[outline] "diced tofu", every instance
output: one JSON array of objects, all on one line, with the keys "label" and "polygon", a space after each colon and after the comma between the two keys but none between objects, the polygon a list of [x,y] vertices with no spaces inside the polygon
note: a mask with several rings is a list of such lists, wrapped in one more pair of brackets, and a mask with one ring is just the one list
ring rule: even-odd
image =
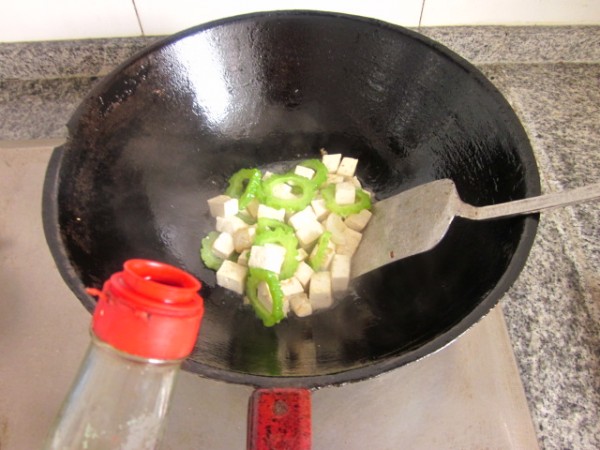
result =
[{"label": "diced tofu", "polygon": [[260,246],[255,245],[251,247],[250,256],[248,263],[248,267],[252,267],[259,268],[271,271],[279,275],[285,257],[286,251],[284,247],[276,244],[268,243]]},{"label": "diced tofu", "polygon": [[327,177],[327,184],[335,184],[343,182],[345,179],[343,175],[341,175],[329,173]]},{"label": "diced tofu", "polygon": [[358,159],[353,158],[349,157],[343,157],[338,168],[336,173],[345,177],[354,177],[356,168],[357,167]]},{"label": "diced tofu", "polygon": [[362,238],[362,234],[350,228],[346,228],[344,233],[345,243],[337,245],[336,249],[336,253],[351,256],[349,257],[353,256],[357,249],[359,245]]},{"label": "diced tofu", "polygon": [[247,226],[238,230],[233,234],[234,244],[235,251],[239,253],[246,249],[250,249],[254,240],[256,232],[256,226]]},{"label": "diced tofu", "polygon": [[216,274],[218,285],[235,292],[239,294],[243,294],[245,289],[245,282],[248,268],[229,260],[225,260],[219,269]]},{"label": "diced tofu", "polygon": [[247,250],[243,250],[238,257],[237,262],[238,264],[247,267],[248,265],[248,261],[250,252],[247,248]]},{"label": "diced tofu", "polygon": [[342,158],[342,154],[326,154],[322,156],[322,161],[325,166],[326,166],[329,173],[335,173],[338,169],[340,162]]},{"label": "diced tofu", "polygon": [[234,251],[234,247],[233,238],[231,234],[225,232],[221,232],[215,240],[213,244],[212,249],[213,253],[220,258],[225,259],[229,258]]},{"label": "diced tofu", "polygon": [[278,209],[272,208],[263,204],[259,204],[257,214],[257,218],[268,218],[278,220],[283,222],[285,217],[285,209]]},{"label": "diced tofu", "polygon": [[329,214],[330,213],[329,209],[327,209],[325,200],[321,198],[310,201],[311,202],[311,206],[315,215],[317,220],[321,221],[326,218]]},{"label": "diced tofu", "polygon": [[335,254],[331,264],[331,277],[332,289],[334,293],[344,291],[348,288],[350,279],[351,257],[347,255]]},{"label": "diced tofu", "polygon": [[233,216],[238,213],[238,199],[230,197],[226,195],[219,195],[208,200],[208,203],[211,215],[214,217],[226,217]]},{"label": "diced tofu", "polygon": [[305,317],[312,314],[312,307],[309,300],[308,296],[304,292],[295,295],[289,298],[289,302],[291,310],[299,317]]},{"label": "diced tofu", "polygon": [[[327,270],[334,256],[336,247],[334,243],[330,240],[328,243],[326,251],[324,260],[320,267],[314,269],[318,270]],[[315,256],[318,250],[318,246],[315,246],[310,254],[311,258]]]},{"label": "diced tofu", "polygon": [[301,248],[299,248],[298,251],[296,258],[297,261],[301,262],[307,259],[308,258],[308,254],[305,249]]},{"label": "diced tofu", "polygon": [[346,205],[355,203],[356,188],[351,182],[343,182],[335,185],[335,201],[340,205]]},{"label": "diced tofu", "polygon": [[313,310],[318,309],[326,308],[331,306],[333,302],[331,283],[331,274],[327,270],[322,272],[315,272],[311,277],[309,289],[309,299]]},{"label": "diced tofu", "polygon": [[362,209],[359,213],[350,215],[346,218],[344,222],[346,226],[356,231],[361,232],[365,228],[372,216],[372,213],[366,209]]},{"label": "diced tofu", "polygon": [[259,201],[255,198],[250,201],[246,207],[246,211],[250,214],[250,216],[256,219],[258,214],[259,202]]},{"label": "diced tofu", "polygon": [[288,221],[291,226],[297,231],[311,224],[311,222],[317,222],[317,217],[314,212],[311,206],[309,206],[304,209],[294,214],[290,217]]},{"label": "diced tofu", "polygon": [[299,165],[298,164],[295,168],[294,173],[297,175],[304,177],[308,179],[312,179],[315,173],[313,169]]},{"label": "diced tofu", "polygon": [[271,176],[275,174],[274,173],[267,170],[263,175],[262,180],[266,180],[271,177]]},{"label": "diced tofu", "polygon": [[292,192],[292,186],[289,185],[285,183],[278,183],[273,186],[272,194],[276,197],[278,198],[287,199],[292,199],[296,197]]},{"label": "diced tofu", "polygon": [[357,188],[362,188],[362,185],[358,177],[354,176],[347,181],[349,181]]},{"label": "diced tofu", "polygon": [[324,223],[324,228],[328,231],[332,233],[331,239],[336,245],[340,245],[345,244],[346,240],[345,232],[347,227],[343,220],[339,215],[335,213],[331,213],[327,218]]},{"label": "diced tofu", "polygon": [[257,298],[260,303],[266,308],[269,313],[272,313],[273,307],[273,302],[271,293],[267,283],[263,281],[258,283],[257,290]]},{"label": "diced tofu", "polygon": [[304,288],[298,279],[294,277],[291,277],[287,279],[280,282],[280,285],[285,298],[288,298],[296,294],[304,292]]},{"label": "diced tofu", "polygon": [[308,287],[311,277],[314,271],[306,262],[302,261],[298,266],[294,276],[302,285],[305,290]]},{"label": "diced tofu", "polygon": [[216,227],[217,231],[222,232],[226,232],[232,235],[234,235],[236,231],[250,226],[240,218],[234,215],[235,216],[224,217],[218,216],[216,219]]},{"label": "diced tofu", "polygon": [[296,231],[296,235],[302,248],[307,249],[322,235],[324,231],[323,226],[319,222],[315,220],[314,222],[310,222],[306,225],[300,229]]}]

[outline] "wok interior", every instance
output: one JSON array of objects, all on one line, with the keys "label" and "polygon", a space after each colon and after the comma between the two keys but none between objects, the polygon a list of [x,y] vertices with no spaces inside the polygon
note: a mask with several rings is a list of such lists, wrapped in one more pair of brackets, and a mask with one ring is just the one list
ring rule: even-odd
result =
[{"label": "wok interior", "polygon": [[432,43],[408,31],[360,19],[322,14],[265,14],[222,22],[187,32],[157,45],[108,76],[85,100],[69,124],[70,132],[57,172],[56,204],[62,257],[53,249],[61,270],[76,274],[71,286],[90,310],[94,302],[83,293],[83,286],[99,286],[129,258],[152,258],[180,266],[202,279],[206,311],[197,347],[186,363],[187,369],[230,380],[254,383],[316,385],[365,377],[423,356],[447,343],[489,310],[518,274],[534,237],[535,219],[510,219],[479,223],[456,220],[443,242],[432,251],[396,263],[354,281],[348,294],[332,308],[302,319],[291,318],[272,328],[265,328],[240,297],[216,286],[215,274],[202,266],[199,256],[200,239],[215,227],[205,200],[224,191],[229,176],[241,167],[282,168],[289,162],[318,156],[321,148],[359,158],[358,178],[380,199],[421,183],[447,177],[454,180],[463,199],[478,205],[496,203],[534,194],[539,190],[537,172],[525,133],[507,103],[474,68]]}]

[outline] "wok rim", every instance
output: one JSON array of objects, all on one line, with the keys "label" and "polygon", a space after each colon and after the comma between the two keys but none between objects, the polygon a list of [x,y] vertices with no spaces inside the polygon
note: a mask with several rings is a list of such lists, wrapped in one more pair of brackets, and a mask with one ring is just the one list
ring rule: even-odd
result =
[{"label": "wok rim", "polygon": [[[179,40],[211,28],[255,18],[323,17],[344,19],[393,30],[419,42],[444,56],[465,70],[502,109],[515,122],[509,126],[515,135],[516,147],[524,158],[525,188],[530,196],[539,195],[541,191],[539,173],[534,153],[527,134],[518,116],[506,99],[484,74],[471,63],[443,45],[415,31],[377,19],[334,12],[311,10],[282,10],[243,14],[216,20],[194,26],[158,40],[126,59],[96,84],[82,100],[68,121],[67,126],[69,131],[66,143],[54,149],[46,170],[42,198],[42,220],[45,237],[58,271],[66,284],[88,311],[92,314],[96,305],[70,263],[58,226],[58,189],[63,158],[66,150],[72,142],[73,128],[76,124],[89,99],[98,95],[127,67],[157,50]],[[480,303],[457,323],[418,347],[397,356],[382,357],[377,361],[365,361],[363,365],[339,372],[318,375],[300,376],[263,376],[223,369],[187,359],[182,364],[182,369],[201,376],[225,382],[260,387],[296,387],[312,389],[345,384],[372,378],[389,371],[420,360],[445,348],[487,315],[518,278],[524,267],[534,243],[540,214],[533,214],[523,218],[523,230],[513,256],[504,272],[492,290],[482,299]]]}]

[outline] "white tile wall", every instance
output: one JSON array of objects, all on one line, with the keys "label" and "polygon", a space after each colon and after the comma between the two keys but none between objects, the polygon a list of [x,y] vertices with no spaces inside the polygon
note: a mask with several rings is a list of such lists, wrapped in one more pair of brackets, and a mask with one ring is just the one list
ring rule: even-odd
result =
[{"label": "white tile wall", "polygon": [[141,32],[134,6],[135,1],[142,26],[146,35],[169,34],[213,19],[260,10],[291,9],[316,9],[349,13],[377,18],[405,26],[471,25],[592,24],[600,25],[600,0],[258,0],[0,0],[0,42],[130,36],[139,36]]},{"label": "white tile wall", "polygon": [[140,35],[140,30],[132,0],[0,0],[0,42],[17,41],[26,41],[129,36]]},{"label": "white tile wall", "polygon": [[424,5],[421,26],[458,25],[554,25],[579,24],[600,24],[600,0],[425,0]]}]

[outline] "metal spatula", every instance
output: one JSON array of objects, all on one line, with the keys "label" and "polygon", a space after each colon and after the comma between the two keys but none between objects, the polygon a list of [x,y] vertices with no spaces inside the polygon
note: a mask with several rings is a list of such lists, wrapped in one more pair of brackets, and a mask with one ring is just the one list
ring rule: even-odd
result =
[{"label": "metal spatula", "polygon": [[446,233],[453,219],[457,216],[473,220],[484,220],[533,213],[548,209],[600,198],[600,183],[571,190],[482,207],[476,207],[462,201],[452,180],[442,179],[422,185],[375,203],[373,207],[373,216],[365,231],[360,245],[352,259],[352,278],[403,258],[427,251],[439,243]]}]

